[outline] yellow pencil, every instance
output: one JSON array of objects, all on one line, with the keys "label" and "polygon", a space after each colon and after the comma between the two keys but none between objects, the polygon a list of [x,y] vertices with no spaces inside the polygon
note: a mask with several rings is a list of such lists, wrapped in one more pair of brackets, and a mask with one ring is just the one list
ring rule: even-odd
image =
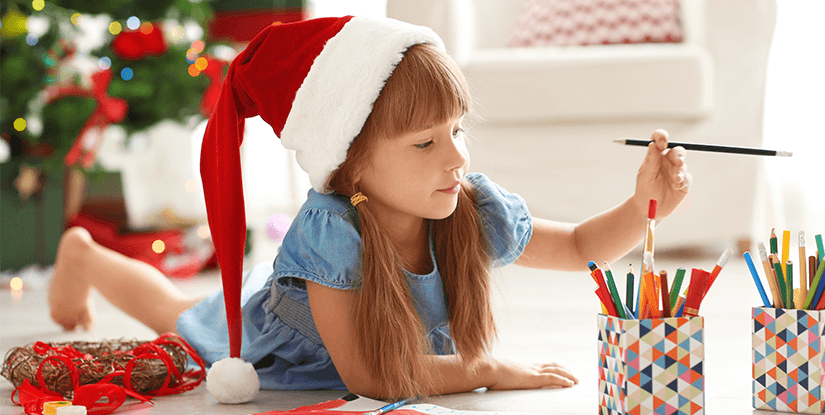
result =
[{"label": "yellow pencil", "polygon": [[790,244],[791,234],[789,230],[783,230],[783,243],[781,261],[782,265],[786,264],[789,258],[789,250]]}]

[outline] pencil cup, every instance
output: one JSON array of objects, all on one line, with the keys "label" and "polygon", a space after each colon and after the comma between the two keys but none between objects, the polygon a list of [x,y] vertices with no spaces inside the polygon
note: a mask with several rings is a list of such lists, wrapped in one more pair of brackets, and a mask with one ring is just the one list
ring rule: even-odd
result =
[{"label": "pencil cup", "polygon": [[683,317],[630,320],[599,314],[597,318],[599,330],[598,344],[599,354],[599,411],[600,415],[629,414],[637,415],[652,414],[704,414],[704,341],[703,337],[704,317]]},{"label": "pencil cup", "polygon": [[755,307],[752,312],[753,408],[758,409],[803,413],[819,413],[823,412],[825,402],[822,387],[825,374],[823,370],[823,332],[825,328],[825,311]]}]

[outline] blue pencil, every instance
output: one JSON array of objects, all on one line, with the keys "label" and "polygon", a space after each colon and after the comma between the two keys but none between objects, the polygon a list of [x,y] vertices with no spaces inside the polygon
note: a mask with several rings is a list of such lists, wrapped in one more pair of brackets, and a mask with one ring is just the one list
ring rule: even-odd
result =
[{"label": "blue pencil", "polygon": [[368,412],[363,413],[362,415],[381,415],[399,408],[412,402],[418,399],[417,397],[412,397],[395,402],[384,406],[376,410]]},{"label": "blue pencil", "polygon": [[763,302],[764,306],[770,308],[771,304],[762,285],[760,277],[756,269],[752,258],[750,252],[745,252],[743,255],[746,261],[749,268],[755,284],[758,290]]}]

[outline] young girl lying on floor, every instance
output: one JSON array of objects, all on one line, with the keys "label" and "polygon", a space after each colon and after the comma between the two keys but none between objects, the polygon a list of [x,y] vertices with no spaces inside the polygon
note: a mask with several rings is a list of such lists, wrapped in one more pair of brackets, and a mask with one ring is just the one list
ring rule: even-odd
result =
[{"label": "young girl lying on floor", "polygon": [[[210,226],[221,267],[224,290],[202,300],[187,297],[153,267],[101,247],[81,228],[68,229],[61,242],[50,296],[51,316],[66,329],[92,327],[91,288],[159,333],[179,332],[210,364],[231,354],[253,364],[265,389],[345,388],[362,395],[385,398],[470,391],[478,388],[513,389],[574,386],[578,379],[558,364],[521,365],[488,354],[495,332],[490,296],[490,269],[512,263],[530,267],[563,270],[586,270],[589,259],[614,261],[641,242],[650,198],[659,200],[658,219],[667,217],[686,196],[691,182],[682,148],[667,149],[667,132],[655,131],[636,178],[635,193],[613,209],[574,225],[531,217],[523,200],[477,173],[469,173],[469,157],[462,125],[473,109],[466,81],[454,61],[445,53],[440,39],[431,30],[391,20],[346,17],[320,19],[268,27],[232,62],[217,109],[210,118],[203,144],[202,173]],[[294,149],[313,186],[284,239],[274,262],[253,267],[240,290],[245,224],[239,152],[244,118],[257,115],[269,123],[286,147]]]}]

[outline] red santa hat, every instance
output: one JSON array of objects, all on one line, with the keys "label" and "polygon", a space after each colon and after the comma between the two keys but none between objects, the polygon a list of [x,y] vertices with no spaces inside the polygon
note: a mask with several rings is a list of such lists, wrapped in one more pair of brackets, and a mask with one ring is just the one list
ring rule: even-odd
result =
[{"label": "red santa hat", "polygon": [[242,142],[245,118],[259,116],[271,126],[285,147],[296,151],[298,165],[309,174],[311,184],[316,191],[324,193],[329,176],[345,159],[350,143],[358,135],[387,79],[410,46],[425,43],[443,48],[442,41],[432,30],[391,19],[346,16],[339,18],[324,18],[271,26],[261,31],[231,63],[216,106],[209,119],[202,144],[201,169],[208,219],[220,266],[228,327],[231,358],[240,358],[242,337],[241,288],[246,226],[239,148]]}]

